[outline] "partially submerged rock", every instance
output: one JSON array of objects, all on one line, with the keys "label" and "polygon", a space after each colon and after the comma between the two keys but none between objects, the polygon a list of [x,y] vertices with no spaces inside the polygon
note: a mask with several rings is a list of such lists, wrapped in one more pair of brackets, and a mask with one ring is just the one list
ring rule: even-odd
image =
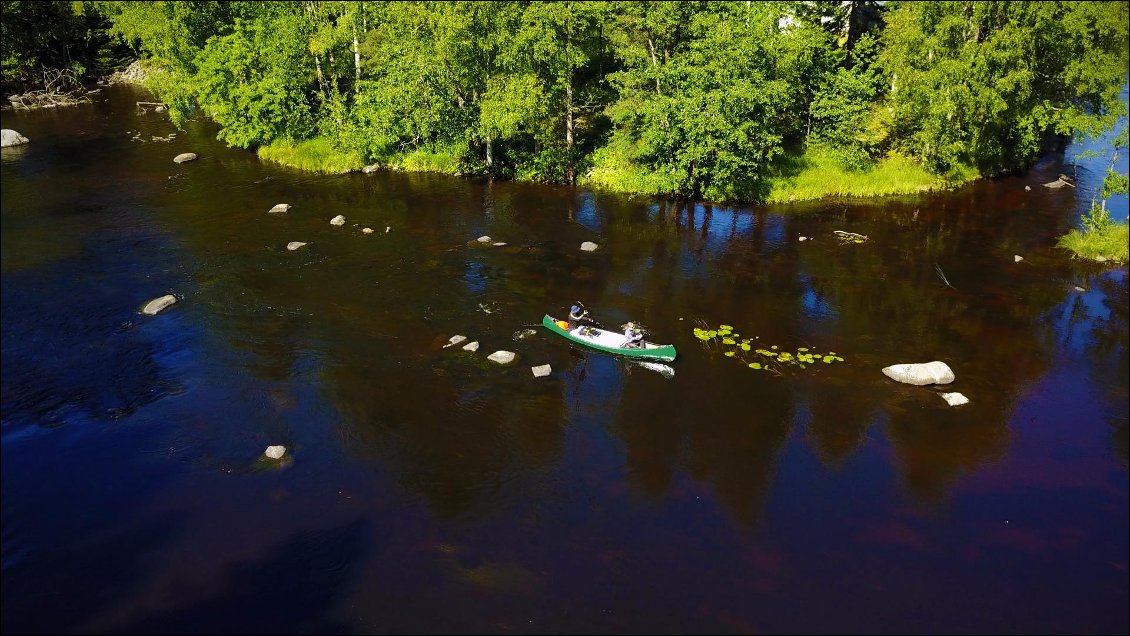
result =
[{"label": "partially submerged rock", "polygon": [[580,249],[583,251],[591,252],[597,250],[598,246],[595,242],[586,241],[581,244]]},{"label": "partially submerged rock", "polygon": [[269,213],[285,213],[292,207],[290,204],[280,203],[272,207],[269,211]]},{"label": "partially submerged rock", "polygon": [[13,129],[0,129],[0,147],[7,147],[20,145],[29,143],[28,139]]},{"label": "partially submerged rock", "polygon": [[178,164],[194,160],[198,157],[195,153],[188,152],[179,154],[175,157],[174,157],[173,161]]},{"label": "partially submerged rock", "polygon": [[452,346],[463,342],[467,339],[466,336],[460,335],[454,335],[449,339],[448,344],[444,345],[444,347]]},{"label": "partially submerged rock", "polygon": [[372,164],[363,167],[362,172],[366,174],[370,174],[378,171],[380,168],[379,164]]},{"label": "partially submerged rock", "polygon": [[463,350],[471,352],[477,352],[479,345],[479,341],[473,341],[461,347]]},{"label": "partially submerged rock", "polygon": [[485,235],[478,238],[477,241],[481,243],[491,243],[492,241],[491,237],[486,235]]},{"label": "partially submerged rock", "polygon": [[331,219],[330,223],[336,226],[340,226],[344,225],[345,221],[345,217],[342,215],[338,215]]},{"label": "partially submerged rock", "polygon": [[493,241],[492,246],[504,246],[508,244],[505,242],[494,242]]},{"label": "partially submerged rock", "polygon": [[308,243],[302,242],[294,241],[287,244],[287,249],[290,251],[294,251],[306,245]]},{"label": "partially submerged rock", "polygon": [[882,369],[883,374],[896,381],[919,386],[934,384],[947,384],[953,382],[955,377],[951,369],[943,361],[933,361],[928,363],[910,363],[893,365]]},{"label": "partially submerged rock", "polygon": [[177,301],[176,297],[170,294],[149,301],[142,309],[142,313],[148,315],[155,315],[161,311],[172,305]]},{"label": "partially submerged rock", "polygon": [[1024,260],[1022,256],[1018,255],[1014,255],[1014,262],[1016,262],[1018,263]]},{"label": "partially submerged rock", "polygon": [[365,234],[371,234],[375,231],[372,228],[366,227],[361,230]]},{"label": "partially submerged rock", "polygon": [[970,401],[964,395],[958,392],[942,393],[941,396],[950,406],[956,406],[966,404]]},{"label": "partially submerged rock", "polygon": [[284,456],[286,452],[285,446],[281,445],[271,445],[273,446],[268,446],[264,453],[265,456],[271,459],[278,460]]},{"label": "partially submerged rock", "polygon": [[544,377],[550,375],[552,371],[551,364],[543,364],[545,365],[534,366],[530,368],[535,378],[536,377]]},{"label": "partially submerged rock", "polygon": [[512,352],[500,350],[489,355],[488,359],[499,364],[507,364],[511,362],[515,359],[515,354]]}]

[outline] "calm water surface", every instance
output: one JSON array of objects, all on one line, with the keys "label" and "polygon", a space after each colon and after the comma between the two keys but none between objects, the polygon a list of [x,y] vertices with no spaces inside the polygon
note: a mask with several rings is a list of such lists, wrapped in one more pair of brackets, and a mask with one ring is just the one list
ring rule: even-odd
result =
[{"label": "calm water surface", "polygon": [[[748,207],[679,204],[526,184],[488,183],[424,174],[315,176],[261,163],[252,153],[222,147],[206,122],[178,134],[163,113],[137,113],[133,89],[117,88],[76,109],[2,115],[31,145],[2,153],[2,628],[7,633],[1128,633],[1128,269],[1085,264],[1054,247],[1055,238],[1075,225],[1106,170],[1102,160],[1079,164],[1079,189],[1040,187],[1071,166],[1076,146],[1022,176],[975,184],[959,192],[897,199]],[[678,346],[674,378],[576,347],[545,330],[515,335],[579,299],[606,325],[642,320],[655,340]],[[837,352],[846,362],[777,375],[754,372],[693,338],[692,328],[721,322],[767,345]],[[897,384],[880,373],[890,363],[947,361],[970,404],[949,408],[936,389]],[[154,318],[138,313],[144,302],[170,292],[180,301]],[[290,461],[278,469],[257,461],[269,444],[286,444]],[[478,354],[441,346],[455,333],[481,342]],[[866,244],[840,245],[834,229],[868,235]],[[484,360],[499,348],[518,354],[506,368]],[[535,380],[529,367],[547,363],[553,374]],[[200,159],[176,166],[171,157],[188,150]],[[294,205],[285,216],[266,213],[280,201]],[[1116,218],[1127,218],[1124,196],[1112,202]],[[484,233],[506,247],[473,244]]]}]

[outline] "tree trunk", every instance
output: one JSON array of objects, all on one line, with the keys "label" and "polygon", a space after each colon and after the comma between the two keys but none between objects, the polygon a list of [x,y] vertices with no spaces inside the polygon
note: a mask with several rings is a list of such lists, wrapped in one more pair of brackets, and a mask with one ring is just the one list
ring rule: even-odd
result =
[{"label": "tree trunk", "polygon": [[488,137],[486,140],[485,148],[486,152],[486,161],[488,168],[488,172],[493,166],[492,143],[492,139]]},{"label": "tree trunk", "polygon": [[[570,184],[575,184],[575,169],[573,155],[574,138],[573,99],[573,89],[572,85],[573,73],[571,58],[568,62],[569,66],[566,80],[566,138],[567,154],[565,176],[566,181]],[[568,59],[570,52],[571,36],[566,35],[566,55]]]},{"label": "tree trunk", "polygon": [[658,64],[655,46],[651,38],[649,36],[648,41],[650,55],[656,75],[655,81],[657,94],[662,96],[659,77]]},{"label": "tree trunk", "polygon": [[314,56],[316,67],[316,72],[319,85],[319,88],[324,96],[326,94],[324,78],[322,70],[320,63],[320,56],[315,54]]},{"label": "tree trunk", "polygon": [[360,88],[361,68],[358,38],[355,24],[353,27],[353,48],[355,68],[355,93],[359,93]]}]

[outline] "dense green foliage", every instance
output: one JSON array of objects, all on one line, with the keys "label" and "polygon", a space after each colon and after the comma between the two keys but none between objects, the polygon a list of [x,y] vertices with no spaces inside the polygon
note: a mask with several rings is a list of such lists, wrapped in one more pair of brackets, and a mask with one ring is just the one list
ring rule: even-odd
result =
[{"label": "dense green foliage", "polygon": [[128,53],[123,47],[114,47],[107,31],[109,23],[104,15],[95,9],[94,2],[48,1],[0,1],[0,62],[2,66],[2,86],[5,94],[34,90],[70,90],[83,82],[102,76],[118,67]]},{"label": "dense green foliage", "polygon": [[[843,181],[885,170],[874,190],[906,191],[1025,167],[1057,137],[1100,133],[1126,111],[1117,94],[1127,75],[1129,2],[709,2],[705,1],[397,2],[304,0],[265,2],[81,2],[117,36],[146,56],[151,88],[170,104],[175,122],[200,111],[221,124],[220,138],[237,147],[291,149],[274,155],[297,158],[315,147],[318,165],[401,164],[410,156],[446,170],[561,183],[578,182],[635,191],[723,200],[766,200],[801,181],[835,173]],[[27,59],[65,66],[56,49],[73,28],[27,5],[44,4],[57,14],[73,3],[5,3],[5,78]],[[9,39],[9,17],[32,33],[36,22],[49,21],[53,40]],[[343,162],[326,161],[327,146],[351,158]],[[797,174],[798,156],[821,169]],[[806,197],[808,185],[784,196]],[[105,33],[87,24],[86,34]]]}]

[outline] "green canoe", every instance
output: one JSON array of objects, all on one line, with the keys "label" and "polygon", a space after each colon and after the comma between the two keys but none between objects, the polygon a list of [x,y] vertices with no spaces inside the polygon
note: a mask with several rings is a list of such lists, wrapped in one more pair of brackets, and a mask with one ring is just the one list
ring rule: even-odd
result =
[{"label": "green canoe", "polygon": [[675,360],[676,352],[674,345],[660,345],[646,341],[642,342],[640,347],[625,348],[626,336],[620,332],[593,327],[582,327],[574,326],[570,329],[563,329],[552,316],[545,315],[543,319],[543,326],[553,332],[579,344],[602,351],[633,358],[669,362]]}]

